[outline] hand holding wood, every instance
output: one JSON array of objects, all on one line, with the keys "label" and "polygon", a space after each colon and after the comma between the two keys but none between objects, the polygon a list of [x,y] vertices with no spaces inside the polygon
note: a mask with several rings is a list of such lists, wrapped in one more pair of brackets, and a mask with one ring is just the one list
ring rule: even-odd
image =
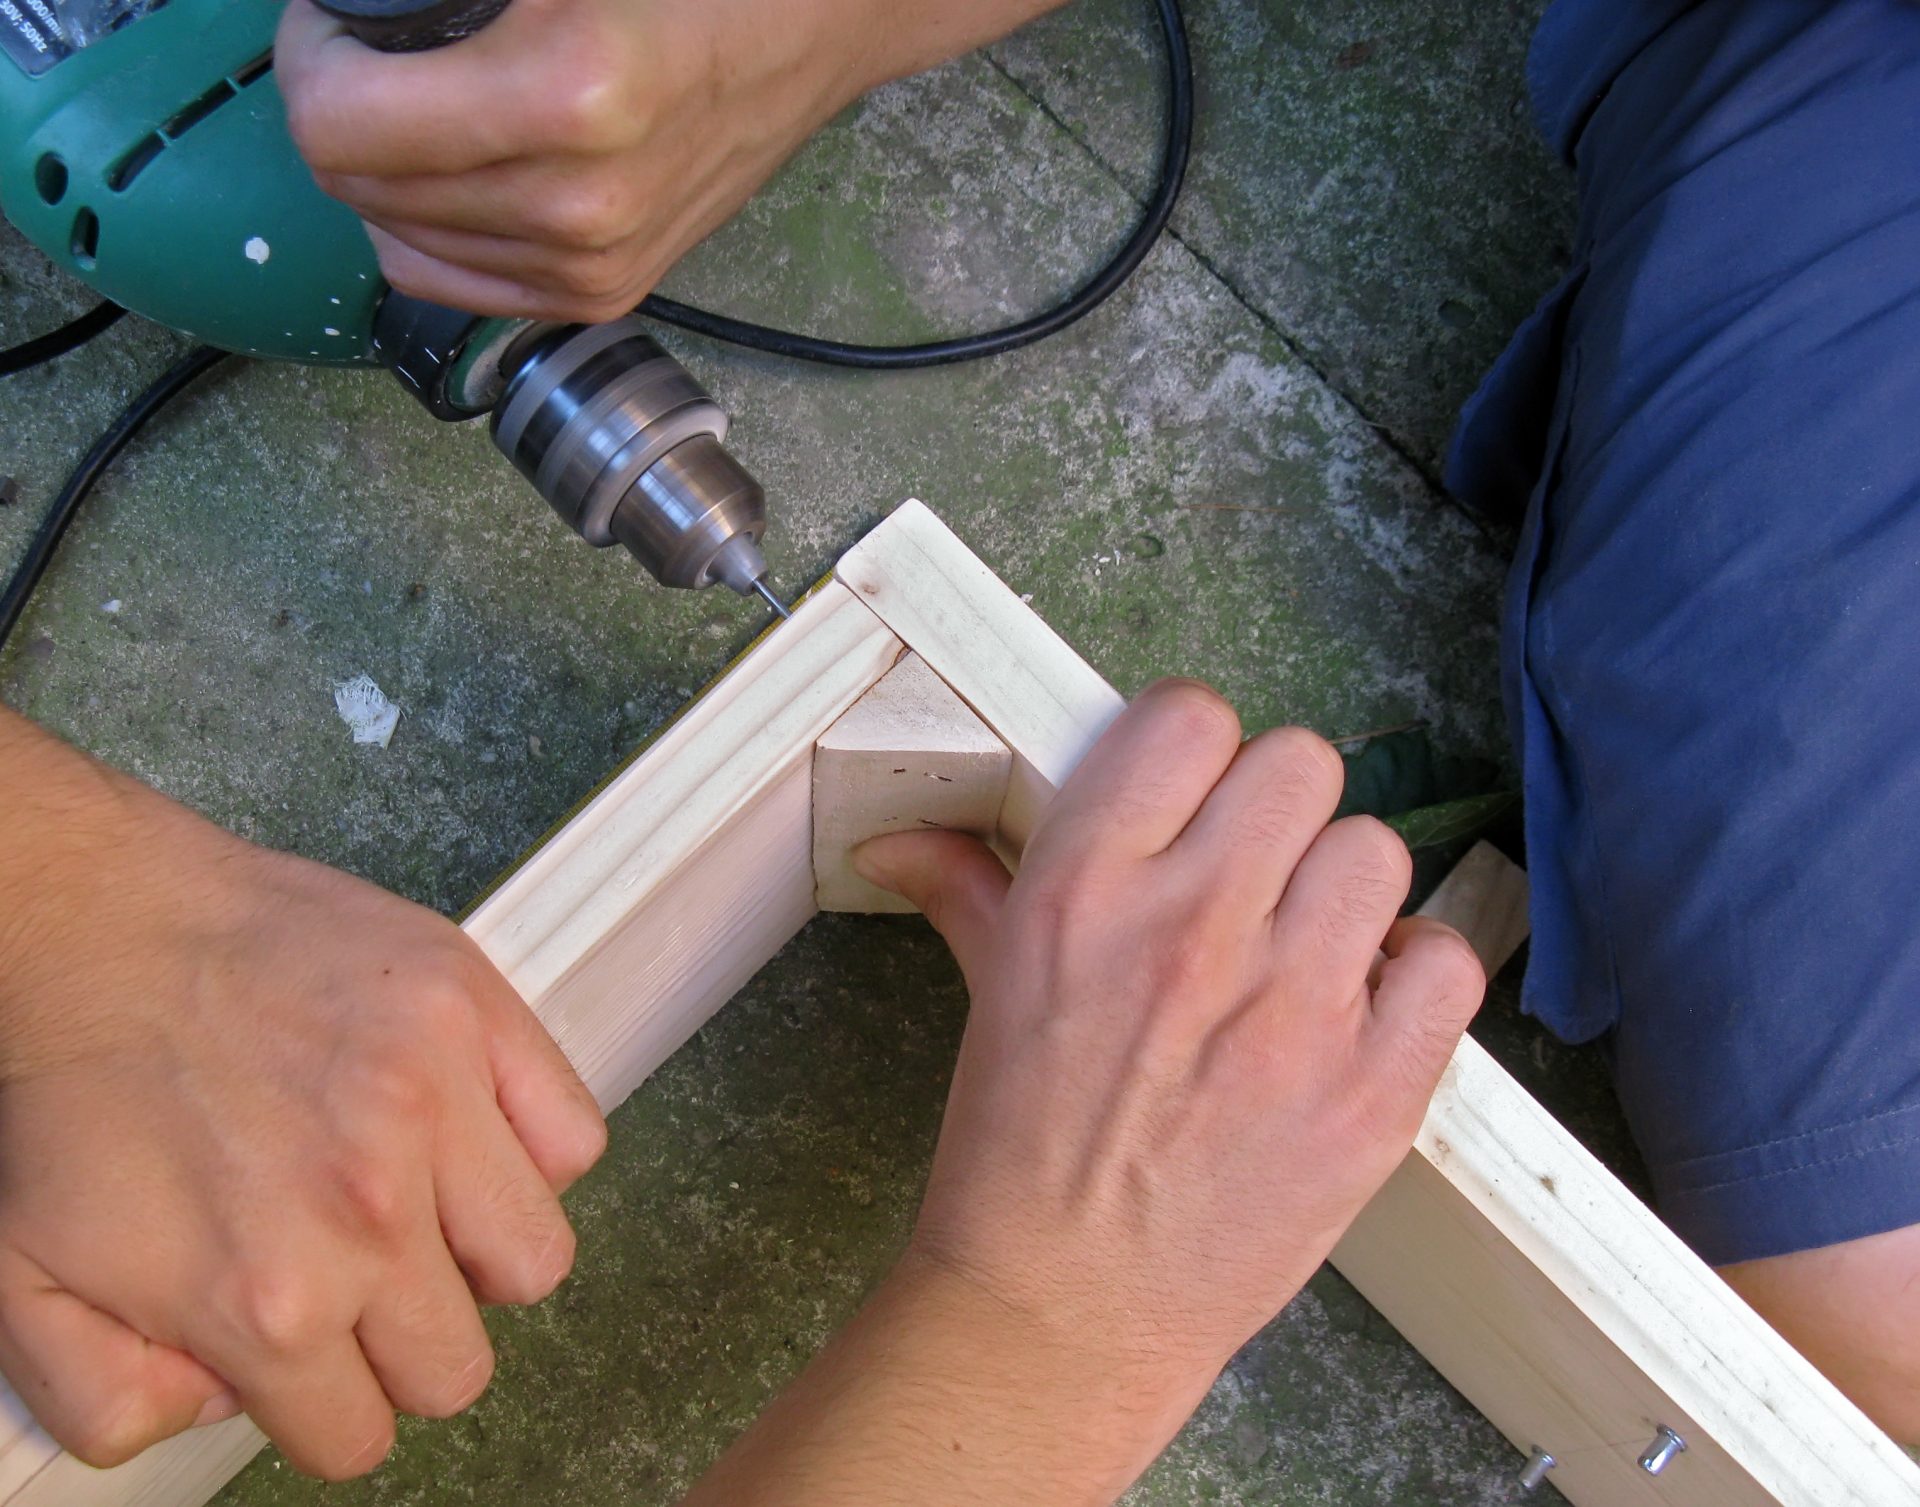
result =
[{"label": "hand holding wood", "polygon": [[1015,879],[981,842],[949,831],[884,836],[854,851],[862,876],[913,901],[952,944],[973,1001],[925,1201],[907,1255],[870,1305],[694,1494],[697,1503],[1110,1503],[1159,1452],[1234,1352],[1291,1298],[1407,1152],[1441,1072],[1485,989],[1481,965],[1460,935],[1434,921],[1398,920],[1412,864],[1397,836],[1368,817],[1329,823],[1342,790],[1342,764],[1330,745],[1298,728],[1243,741],[1233,709],[1203,685],[1163,681],[1119,717],[1044,811]]},{"label": "hand holding wood", "polygon": [[2,929],[0,1168],[0,1367],[54,1438],[92,1465],[114,1465],[171,1433],[245,1409],[299,1468],[333,1478],[371,1470],[391,1447],[394,1409],[438,1417],[468,1406],[487,1385],[493,1360],[475,1301],[535,1302],[570,1269],[574,1241],[555,1194],[595,1161],[605,1134],[598,1112],[548,1035],[484,957],[450,922],[347,876],[245,843],[8,719],[0,745],[0,788],[32,762],[40,777],[22,781],[29,844],[50,800],[64,813],[63,838],[41,845],[33,884],[11,893],[21,925]]}]

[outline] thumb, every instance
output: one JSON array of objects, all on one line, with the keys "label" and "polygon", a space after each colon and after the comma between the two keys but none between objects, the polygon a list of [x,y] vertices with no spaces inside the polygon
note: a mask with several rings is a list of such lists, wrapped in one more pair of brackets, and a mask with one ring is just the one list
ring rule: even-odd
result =
[{"label": "thumb", "polygon": [[1467,1026],[1485,997],[1487,981],[1482,965],[1467,940],[1454,929],[1429,917],[1409,916],[1395,922],[1382,944],[1383,957],[1372,991],[1372,1020],[1375,1028],[1397,1039],[1412,1078],[1430,1095]]},{"label": "thumb", "polygon": [[906,899],[920,911],[948,943],[969,980],[990,955],[993,933],[1011,878],[1001,860],[979,839],[960,832],[930,830],[884,835],[853,848],[849,861],[857,875]]},{"label": "thumb", "polygon": [[0,1275],[0,1367],[40,1424],[61,1446],[91,1466],[106,1468],[121,1464],[150,1445],[198,1425],[223,1420],[241,1411],[233,1393],[219,1377],[185,1353],[149,1341],[116,1319],[59,1288],[49,1276],[10,1251]]}]

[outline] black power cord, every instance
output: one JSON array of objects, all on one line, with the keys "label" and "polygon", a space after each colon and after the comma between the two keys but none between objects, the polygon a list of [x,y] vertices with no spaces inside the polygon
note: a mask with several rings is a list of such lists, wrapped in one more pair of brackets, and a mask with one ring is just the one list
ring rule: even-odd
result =
[{"label": "black power cord", "polygon": [[[1154,0],[1164,39],[1168,76],[1168,108],[1158,183],[1139,224],[1106,265],[1069,298],[1052,309],[997,330],[899,347],[847,343],[771,328],[652,295],[637,311],[667,324],[739,346],[792,359],[859,369],[900,370],[961,363],[1020,349],[1066,329],[1106,301],[1139,267],[1171,219],[1190,159],[1194,114],[1194,76],[1180,0]],[[154,414],[228,353],[202,346],[181,359],[144,392],[102,434],[68,478],[0,598],[0,647],[6,642],[65,533],[97,479]],[[10,375],[65,353],[108,327],[126,311],[109,301],[53,332],[0,353],[0,376]]]},{"label": "black power cord", "polygon": [[105,301],[57,329],[0,352],[0,377],[11,376],[45,363],[71,351],[105,330],[124,316],[127,310],[110,301]]},{"label": "black power cord", "polygon": [[189,352],[142,392],[95,442],[64,484],[30,543],[26,553],[0,597],[0,645],[17,625],[26,603],[83,502],[103,472],[157,412],[205,372],[227,358],[229,353],[204,345]]},{"label": "black power cord", "polygon": [[1011,351],[1047,338],[1078,321],[1109,298],[1139,267],[1171,219],[1190,157],[1194,115],[1194,79],[1191,54],[1179,0],[1154,0],[1164,39],[1168,77],[1168,110],[1158,183],[1141,221],[1111,260],[1069,299],[1048,311],[1000,329],[979,334],[912,345],[882,346],[846,343],[780,330],[706,311],[655,295],[641,302],[637,312],[667,324],[736,345],[797,360],[863,369],[900,370],[960,363]]}]

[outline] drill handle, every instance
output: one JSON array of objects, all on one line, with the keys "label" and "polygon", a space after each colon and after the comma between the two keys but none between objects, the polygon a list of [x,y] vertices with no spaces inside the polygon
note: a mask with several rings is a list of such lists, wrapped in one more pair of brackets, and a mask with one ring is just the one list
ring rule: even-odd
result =
[{"label": "drill handle", "polygon": [[509,0],[315,0],[321,9],[342,22],[353,36],[363,43],[383,52],[409,52],[429,50],[454,43],[481,30],[504,10]]}]

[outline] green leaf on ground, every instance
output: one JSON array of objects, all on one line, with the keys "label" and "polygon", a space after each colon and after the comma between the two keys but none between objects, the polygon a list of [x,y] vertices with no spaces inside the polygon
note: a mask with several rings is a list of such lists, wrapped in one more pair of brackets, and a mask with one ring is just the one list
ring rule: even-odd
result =
[{"label": "green leaf on ground", "polygon": [[1406,811],[1386,818],[1387,825],[1397,831],[1409,848],[1414,850],[1443,846],[1477,836],[1516,805],[1518,796],[1512,791],[1496,791],[1488,794],[1447,801]]}]

